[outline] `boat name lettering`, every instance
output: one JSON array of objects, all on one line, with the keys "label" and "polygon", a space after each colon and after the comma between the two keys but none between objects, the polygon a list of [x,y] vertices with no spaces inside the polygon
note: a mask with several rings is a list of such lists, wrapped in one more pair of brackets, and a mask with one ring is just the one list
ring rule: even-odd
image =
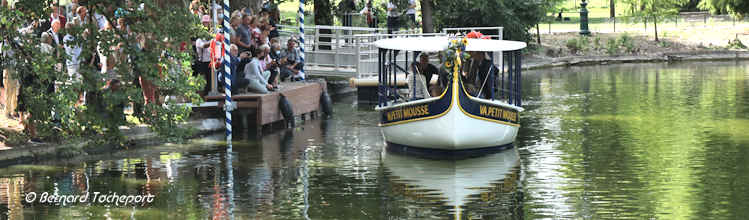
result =
[{"label": "boat name lettering", "polygon": [[495,118],[507,121],[513,122],[517,121],[517,112],[515,112],[507,110],[497,107],[482,105],[479,108],[480,115],[488,117]]},{"label": "boat name lettering", "polygon": [[394,110],[387,113],[387,117],[388,121],[391,121],[404,119],[422,116],[428,115],[429,113],[428,105],[418,105],[420,106],[408,107]]}]

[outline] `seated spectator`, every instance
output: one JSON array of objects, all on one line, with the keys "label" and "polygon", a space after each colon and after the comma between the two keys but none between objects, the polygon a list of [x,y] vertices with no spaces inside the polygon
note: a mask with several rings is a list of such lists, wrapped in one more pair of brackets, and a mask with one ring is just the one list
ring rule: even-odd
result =
[{"label": "seated spectator", "polygon": [[275,61],[273,60],[270,54],[271,52],[271,48],[268,44],[264,44],[259,47],[263,50],[263,51],[265,55],[266,55],[264,59],[260,60],[261,70],[270,72],[269,82],[273,87],[275,90],[277,84],[276,81],[277,76],[277,72],[273,70],[276,65]]},{"label": "seated spectator", "polygon": [[[231,73],[232,93],[238,92],[237,88],[245,88],[249,82],[244,78],[244,74],[242,72],[243,68],[238,68],[240,65],[240,60],[248,58],[248,53],[243,53],[240,55],[237,45],[233,44],[230,47],[230,56],[231,60],[230,69]],[[219,79],[220,85],[225,86],[224,81],[226,80],[222,75]],[[222,88],[219,92],[223,92],[226,90]]]},{"label": "seated spectator", "polygon": [[281,48],[279,43],[275,42],[276,43],[271,43],[271,48],[269,52],[269,56],[271,60],[270,70],[271,72],[271,84],[275,86],[274,87],[278,88],[278,84],[279,80],[278,78],[280,73],[279,67],[279,63],[281,52]]},{"label": "seated spectator", "polygon": [[296,46],[296,41],[293,39],[289,39],[287,43],[287,49],[281,52],[279,64],[280,64],[280,69],[281,79],[291,78],[291,80],[302,80],[305,78],[304,74],[299,71],[303,68],[304,63],[302,63],[299,50]]},{"label": "seated spectator", "polygon": [[270,71],[263,71],[260,64],[260,60],[264,59],[266,55],[264,49],[260,48],[256,48],[254,52],[255,55],[250,63],[246,65],[244,69],[245,77],[249,82],[249,84],[246,91],[251,92],[264,94],[274,90],[272,85],[267,82],[270,76]]}]

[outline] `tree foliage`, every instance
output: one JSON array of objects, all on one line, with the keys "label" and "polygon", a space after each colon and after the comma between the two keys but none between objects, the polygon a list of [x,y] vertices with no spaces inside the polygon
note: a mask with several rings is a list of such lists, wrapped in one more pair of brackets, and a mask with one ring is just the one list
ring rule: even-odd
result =
[{"label": "tree foliage", "polygon": [[435,24],[438,30],[443,28],[454,27],[483,27],[500,26],[504,27],[504,35],[506,39],[525,41],[529,41],[531,37],[529,30],[534,27],[540,22],[545,13],[544,4],[540,1],[493,0],[434,0],[434,12]]},{"label": "tree foliage", "polygon": [[[15,56],[4,60],[5,64],[11,61],[15,62],[16,73],[13,77],[21,80],[23,101],[31,115],[29,122],[37,128],[40,136],[60,138],[104,134],[109,140],[121,137],[118,126],[127,124],[122,109],[128,105],[144,105],[143,111],[136,110],[135,118],[150,125],[152,129],[163,136],[178,137],[188,134],[177,124],[186,120],[190,112],[189,107],[177,105],[173,99],[165,103],[146,103],[141,89],[137,84],[139,76],[156,84],[161,101],[165,96],[178,96],[194,103],[202,102],[196,91],[205,84],[205,80],[192,76],[190,39],[198,36],[209,38],[208,30],[199,25],[197,18],[190,14],[182,2],[171,4],[166,1],[148,0],[133,1],[126,5],[121,1],[94,0],[80,1],[89,7],[89,18],[96,12],[104,15],[112,26],[118,24],[114,12],[120,10],[118,15],[124,18],[130,30],[114,28],[100,32],[93,17],[85,24],[63,29],[62,37],[69,33],[75,40],[71,43],[82,47],[80,73],[84,80],[72,81],[66,72],[65,61],[69,58],[62,47],[56,48],[52,54],[41,51],[38,32],[29,34],[18,31],[35,21],[49,19],[51,0],[25,0],[17,3],[14,10],[0,6],[0,35],[5,41],[3,50],[14,50]],[[106,85],[108,75],[100,73],[99,67],[84,61],[95,58],[97,49],[106,56],[120,58],[114,69],[114,75],[122,82],[120,88]],[[87,104],[76,105],[80,91],[87,94]],[[183,50],[179,49],[182,43],[186,44]]]},{"label": "tree foliage", "polygon": [[655,41],[659,41],[658,34],[657,23],[669,17],[677,16],[683,5],[687,4],[690,0],[623,0],[624,3],[630,6],[628,14],[634,18],[634,21],[642,21],[646,23],[650,20],[654,25]]},{"label": "tree foliage", "polygon": [[715,14],[730,14],[737,17],[742,18],[749,14],[749,1],[743,0],[703,0],[698,4],[701,9],[709,10]]}]

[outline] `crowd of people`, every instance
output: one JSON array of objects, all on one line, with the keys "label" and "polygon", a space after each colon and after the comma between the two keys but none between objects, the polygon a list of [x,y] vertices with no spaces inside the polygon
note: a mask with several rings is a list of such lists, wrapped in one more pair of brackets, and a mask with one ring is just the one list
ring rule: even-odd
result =
[{"label": "crowd of people", "polygon": [[[84,52],[76,36],[65,29],[72,29],[87,26],[90,22],[95,28],[91,30],[87,29],[79,37],[86,38],[94,31],[102,33],[111,32],[115,29],[122,30],[127,29],[127,24],[123,16],[124,9],[119,8],[117,13],[114,7],[101,4],[91,7],[79,5],[77,0],[73,0],[67,6],[53,5],[49,6],[50,15],[38,20],[29,21],[17,30],[20,36],[38,38],[40,43],[36,45],[43,57],[32,57],[36,59],[49,57],[54,71],[66,73],[67,77],[59,78],[55,74],[51,74],[44,78],[34,74],[27,74],[18,79],[14,78],[18,63],[28,61],[28,57],[24,58],[14,49],[13,45],[21,46],[25,44],[32,44],[38,41],[32,41],[28,38],[3,39],[0,43],[2,49],[3,65],[3,86],[5,97],[5,114],[10,118],[19,118],[27,131],[33,137],[37,136],[33,123],[28,123],[30,97],[21,91],[25,88],[30,88],[37,91],[44,91],[50,95],[56,94],[60,85],[67,85],[84,80],[79,70],[82,65],[88,65],[95,66],[104,77],[106,85],[96,94],[106,91],[119,90],[120,81],[115,73],[115,67],[119,63],[128,62],[130,58],[123,53],[123,44],[114,44],[110,45],[105,42],[99,42],[95,51],[91,51],[89,57],[83,57]],[[96,98],[93,94],[87,95],[79,88],[77,105],[85,105],[86,100]],[[142,10],[143,5],[137,6],[133,2],[128,0],[124,6],[131,10]],[[7,0],[2,0],[2,7],[14,10],[27,11],[8,4]],[[104,14],[114,14],[116,23],[110,23],[108,19]],[[55,117],[55,109],[51,109],[51,114]],[[95,108],[99,102],[88,107]],[[59,116],[54,119],[59,120]]]},{"label": "crowd of people", "polygon": [[[398,9],[397,5],[391,0],[386,1],[388,2],[382,2],[381,7],[385,10],[387,19],[386,23],[388,34],[391,34],[399,29],[400,27],[404,25],[412,27],[418,27],[418,23],[416,19],[416,6],[417,8],[416,0],[408,0],[408,4],[405,10]],[[379,24],[378,13],[379,13],[377,9],[373,7],[372,0],[368,0],[365,6],[358,13],[366,17],[367,24],[371,28],[377,28]],[[344,10],[352,9],[355,7],[354,0],[343,0],[339,8],[345,8]],[[348,18],[343,18],[344,26],[347,26],[345,21],[352,19]]]},{"label": "crowd of people", "polygon": [[[45,84],[44,89],[50,94],[54,94],[61,86],[94,80],[81,73],[82,66],[93,67],[99,74],[105,86],[96,91],[85,92],[79,87],[77,106],[85,105],[92,109],[96,105],[99,94],[117,90],[125,83],[141,88],[145,104],[162,104],[165,97],[159,97],[160,89],[147,77],[141,76],[136,68],[139,57],[126,51],[132,47],[137,51],[152,50],[157,43],[181,53],[189,53],[193,56],[192,71],[194,75],[204,77],[206,84],[199,94],[206,97],[213,88],[223,88],[223,52],[230,47],[233,93],[265,93],[279,89],[283,80],[304,80],[301,53],[294,38],[281,43],[276,27],[279,17],[278,11],[265,6],[255,14],[249,9],[236,10],[231,13],[231,45],[223,45],[223,35],[215,24],[222,24],[223,10],[217,5],[210,7],[206,1],[193,0],[188,9],[212,34],[212,38],[193,38],[191,42],[175,43],[168,39],[156,39],[147,34],[133,32],[127,14],[134,11],[143,11],[145,6],[129,0],[119,7],[112,5],[80,5],[78,0],[73,0],[68,5],[48,5],[51,14],[39,20],[29,21],[17,30],[20,36],[39,38],[40,43],[37,48],[53,60],[55,71],[65,73],[66,77],[43,80],[36,76],[26,76],[22,79],[14,79],[16,68],[15,63],[20,62],[17,51],[11,45],[25,45],[33,42],[19,39],[1,39],[0,44],[3,62],[1,87],[4,91],[5,99],[4,113],[10,118],[19,119],[32,137],[36,136],[34,126],[26,121],[30,116],[27,108],[29,98],[21,92],[24,87]],[[92,52],[80,44],[94,32],[101,35],[112,33],[130,44],[103,42],[99,38],[95,39],[96,45]],[[174,68],[168,67],[162,72],[162,66],[157,67],[160,75],[185,73],[169,51],[164,50],[159,59],[165,63],[172,63]],[[117,74],[123,71],[128,71],[136,76],[133,82],[120,82],[124,79]],[[134,103],[134,113],[142,113],[143,106]],[[16,10],[14,5],[2,0],[2,6]],[[80,35],[71,34],[73,29],[85,29]],[[219,94],[224,89],[215,89]]]},{"label": "crowd of people", "polygon": [[[255,15],[247,8],[233,11],[230,18],[231,31],[230,36],[231,44],[227,46],[230,50],[232,77],[232,93],[248,92],[257,93],[266,93],[279,89],[279,82],[303,80],[305,76],[302,71],[301,53],[296,41],[292,36],[286,43],[286,49],[281,48],[280,36],[277,26],[279,19],[278,11],[270,7],[264,7]],[[196,61],[194,67],[194,73],[204,76],[207,82],[211,82],[211,77],[217,76],[219,85],[223,84],[222,67],[223,52],[226,47],[222,46],[223,34],[217,34],[215,39],[195,39],[194,47],[196,51]],[[196,16],[200,17],[203,25],[207,28],[211,29],[214,22],[210,14],[198,0],[194,0],[190,6],[190,11]],[[212,89],[208,85],[200,94],[205,96]],[[221,8],[217,8],[218,18],[223,18],[223,12]]]}]

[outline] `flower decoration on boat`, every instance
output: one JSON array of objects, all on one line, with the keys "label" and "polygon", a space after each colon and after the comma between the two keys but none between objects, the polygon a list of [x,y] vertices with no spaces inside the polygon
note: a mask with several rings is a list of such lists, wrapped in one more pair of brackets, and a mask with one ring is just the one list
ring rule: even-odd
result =
[{"label": "flower decoration on boat", "polygon": [[452,69],[454,73],[458,71],[463,61],[470,59],[470,55],[465,51],[468,41],[466,37],[460,38],[454,37],[450,41],[447,49],[443,53],[444,59],[445,57],[444,64],[445,69]]}]

